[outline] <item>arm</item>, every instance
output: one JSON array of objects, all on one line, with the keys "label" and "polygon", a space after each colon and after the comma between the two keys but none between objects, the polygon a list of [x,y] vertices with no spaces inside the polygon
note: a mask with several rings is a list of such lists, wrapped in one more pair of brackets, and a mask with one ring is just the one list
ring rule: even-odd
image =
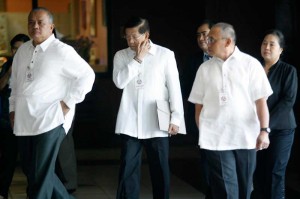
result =
[{"label": "arm", "polygon": [[120,89],[124,89],[139,73],[139,69],[141,66],[142,65],[132,58],[130,59],[132,60],[128,61],[129,57],[128,59],[123,51],[120,51],[115,54],[113,62],[113,82],[115,83],[116,87]]},{"label": "arm", "polygon": [[200,122],[200,116],[203,106],[204,91],[205,85],[205,80],[204,82],[205,77],[202,72],[200,72],[203,68],[204,67],[199,67],[196,74],[192,88],[189,96],[188,101],[195,104],[195,121],[198,128],[199,130]]},{"label": "arm", "polygon": [[295,103],[297,95],[298,85],[297,71],[294,67],[290,67],[289,70],[286,70],[281,80],[275,80],[281,82],[281,86],[280,91],[276,91],[281,93],[279,99],[273,107],[269,110],[270,112],[270,118],[272,118],[270,121],[270,126],[276,125],[272,123],[279,121],[283,114],[284,115],[288,115]]},{"label": "arm", "polygon": [[[269,113],[267,105],[266,98],[262,98],[255,101],[256,105],[256,106],[258,118],[260,122],[260,128],[264,128],[269,127]],[[270,142],[268,133],[264,131],[261,131],[258,136],[257,138],[256,145],[256,149],[259,150],[266,148],[269,146]]]},{"label": "arm", "polygon": [[7,85],[11,75],[11,68],[10,66],[8,70],[0,79],[0,91]]},{"label": "arm", "polygon": [[14,120],[15,112],[13,111],[9,113],[9,117],[12,130],[14,127]]},{"label": "arm", "polygon": [[195,104],[195,121],[198,128],[199,129],[200,116],[201,110],[202,112],[203,105],[201,104]]},{"label": "arm", "polygon": [[64,101],[60,101],[60,102],[64,116],[69,112],[70,108],[66,105]]},{"label": "arm", "polygon": [[181,88],[179,79],[179,75],[176,62],[174,53],[173,52],[169,52],[164,56],[166,56],[167,62],[165,68],[166,83],[167,85],[169,96],[170,105],[171,117],[169,132],[171,134],[177,134],[180,127],[181,122],[184,116],[183,103],[182,99]]},{"label": "arm", "polygon": [[84,99],[86,94],[91,91],[95,78],[95,74],[92,68],[78,55],[74,49],[71,50],[67,52],[65,63],[66,61],[66,65],[62,70],[64,75],[70,79],[72,83],[70,85],[69,89],[64,98],[63,98],[61,103],[64,113],[67,113],[69,107],[70,108],[75,107],[75,104],[82,102]]},{"label": "arm", "polygon": [[148,53],[150,49],[150,42],[147,38],[146,40],[140,43],[137,47],[135,54],[136,55],[132,58],[127,55],[128,52],[123,50],[117,52],[114,57],[113,64],[113,80],[116,86],[121,89],[125,88],[131,81],[133,79],[139,74],[139,70],[143,65],[142,63],[144,58]]},{"label": "arm", "polygon": [[[10,82],[11,93],[9,99],[9,117],[12,130],[13,129],[14,129],[15,110],[15,88],[16,82],[15,84],[16,74],[16,70],[12,70],[13,66],[14,68],[16,64],[15,65],[13,61],[11,68],[10,66],[11,73],[10,76],[11,79]],[[16,59],[18,58],[15,58],[15,62],[17,62]],[[15,57],[17,57],[16,55]]]}]

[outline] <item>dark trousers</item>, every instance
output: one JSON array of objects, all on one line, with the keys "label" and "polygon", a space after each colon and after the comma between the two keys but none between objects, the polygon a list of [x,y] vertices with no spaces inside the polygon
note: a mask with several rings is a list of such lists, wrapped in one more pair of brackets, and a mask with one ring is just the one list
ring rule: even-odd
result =
[{"label": "dark trousers", "polygon": [[55,164],[59,148],[62,141],[65,136],[65,131],[61,125],[45,133],[39,135],[33,136],[18,136],[19,142],[20,156],[23,169],[24,172],[27,177],[28,186],[27,189],[27,193],[30,199],[66,199],[73,198],[67,191],[64,186],[55,173]]},{"label": "dark trousers", "polygon": [[209,168],[205,151],[207,151],[203,149],[200,149],[200,160],[201,178],[201,185],[202,191],[205,195],[205,199],[211,199],[211,190],[209,184]]},{"label": "dark trousers", "polygon": [[140,189],[140,176],[142,160],[142,156],[143,148],[145,148],[146,153],[149,166],[150,173],[152,185],[153,195],[153,199],[169,199],[170,180],[169,161],[169,137],[158,138],[144,139],[143,140],[135,138],[125,135],[121,135],[121,163],[119,173],[119,181],[117,193],[117,199],[139,199]]},{"label": "dark trousers", "polygon": [[78,186],[77,173],[77,163],[75,149],[74,145],[73,132],[74,122],[73,122],[71,127],[67,134],[63,140],[60,147],[56,163],[56,167],[55,171],[59,178],[63,183],[66,188],[69,192],[72,192],[76,190]]},{"label": "dark trousers", "polygon": [[9,187],[10,187],[13,177],[17,159],[18,149],[17,138],[13,133],[11,129],[4,128],[0,128],[0,195],[6,198],[8,198]]},{"label": "dark trousers", "polygon": [[269,136],[270,140],[270,145],[268,149],[262,150],[257,153],[257,166],[255,171],[254,180],[254,190],[252,198],[255,199],[285,199],[285,177],[286,169],[290,156],[292,146],[294,139],[294,129],[290,129],[288,130],[272,130]]},{"label": "dark trousers", "polygon": [[217,199],[249,199],[251,195],[252,187],[253,174],[255,169],[256,155],[256,150],[255,149],[251,150],[237,150],[215,151],[207,150],[205,151],[209,166],[210,173],[209,175],[210,179],[209,181],[212,192],[212,198]]}]

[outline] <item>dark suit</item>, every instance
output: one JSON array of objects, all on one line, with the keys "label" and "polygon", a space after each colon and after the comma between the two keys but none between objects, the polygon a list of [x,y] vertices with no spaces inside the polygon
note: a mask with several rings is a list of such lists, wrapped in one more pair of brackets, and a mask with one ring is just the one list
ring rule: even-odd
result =
[{"label": "dark suit", "polygon": [[[205,57],[204,52],[200,50],[194,54],[189,58],[187,68],[185,68],[183,81],[183,97],[187,102],[186,107],[186,116],[187,132],[190,133],[194,144],[198,146],[199,130],[195,121],[195,105],[187,101],[187,99],[188,98],[192,88],[196,74],[201,64],[205,61],[209,59],[209,57]],[[200,157],[201,155],[200,164],[202,173],[201,180],[201,186],[202,192],[206,193],[206,198],[210,198],[210,191],[208,183],[209,181],[209,175],[208,166],[205,153],[203,149],[200,149]]]}]

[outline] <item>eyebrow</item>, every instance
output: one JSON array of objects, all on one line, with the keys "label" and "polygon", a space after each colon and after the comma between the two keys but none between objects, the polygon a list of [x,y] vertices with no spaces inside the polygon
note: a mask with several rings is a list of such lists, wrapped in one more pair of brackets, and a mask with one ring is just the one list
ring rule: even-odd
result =
[{"label": "eyebrow", "polygon": [[199,35],[203,34],[209,31],[207,30],[199,32],[198,32],[195,34]]}]

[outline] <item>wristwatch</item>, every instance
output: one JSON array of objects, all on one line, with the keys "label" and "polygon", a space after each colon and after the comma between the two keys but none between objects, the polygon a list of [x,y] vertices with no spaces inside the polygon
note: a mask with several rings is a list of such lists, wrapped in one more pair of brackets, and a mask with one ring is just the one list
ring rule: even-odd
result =
[{"label": "wristwatch", "polygon": [[266,128],[261,128],[260,131],[264,131],[268,133],[272,132],[270,131],[272,130],[268,127]]}]

